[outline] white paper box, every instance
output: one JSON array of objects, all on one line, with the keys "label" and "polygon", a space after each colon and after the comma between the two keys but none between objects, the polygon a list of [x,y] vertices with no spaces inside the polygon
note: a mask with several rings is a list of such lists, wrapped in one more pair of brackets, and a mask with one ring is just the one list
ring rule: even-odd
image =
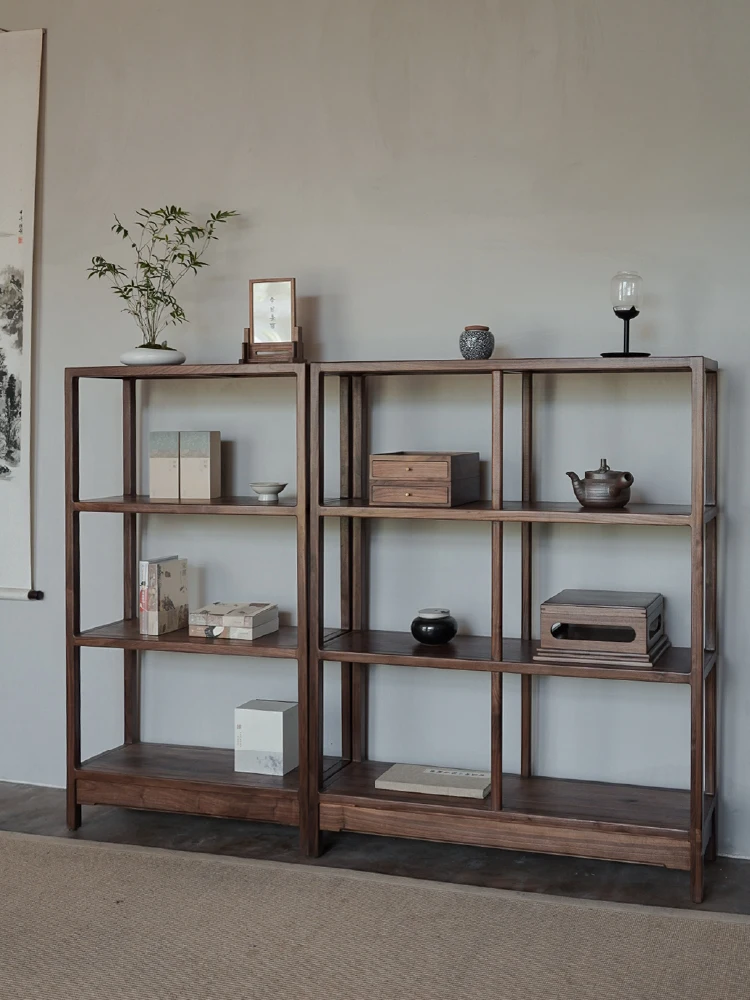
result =
[{"label": "white paper box", "polygon": [[149,439],[149,493],[151,498],[157,499],[178,501],[180,497],[179,431],[151,431]]},{"label": "white paper box", "polygon": [[180,500],[207,500],[221,496],[221,437],[219,431],[181,431],[180,436]]},{"label": "white paper box", "polygon": [[299,763],[298,718],[298,705],[294,702],[263,700],[251,700],[235,709],[235,771],[282,776],[297,768]]}]

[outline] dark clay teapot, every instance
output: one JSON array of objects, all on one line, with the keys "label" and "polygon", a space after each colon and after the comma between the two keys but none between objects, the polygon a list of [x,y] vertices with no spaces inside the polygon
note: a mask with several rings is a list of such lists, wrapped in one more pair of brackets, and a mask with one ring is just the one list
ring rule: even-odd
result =
[{"label": "dark clay teapot", "polygon": [[631,472],[612,471],[607,464],[606,459],[601,459],[600,469],[586,471],[584,481],[580,480],[576,473],[570,471],[565,474],[571,479],[576,498],[583,507],[592,508],[619,508],[625,506],[630,500],[630,488],[634,480]]}]

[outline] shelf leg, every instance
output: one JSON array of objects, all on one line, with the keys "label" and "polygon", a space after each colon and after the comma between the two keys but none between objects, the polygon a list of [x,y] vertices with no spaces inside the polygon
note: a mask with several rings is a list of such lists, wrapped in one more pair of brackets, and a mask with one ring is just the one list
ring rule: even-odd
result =
[{"label": "shelf leg", "polygon": [[[340,496],[349,498],[367,496],[368,418],[365,376],[341,376],[340,381]],[[358,630],[364,628],[367,615],[366,581],[367,529],[361,519],[342,518],[340,527],[341,627]],[[367,758],[368,688],[368,666],[363,664],[341,663],[342,758],[360,761]]]},{"label": "shelf leg", "polygon": [[[352,480],[353,472],[352,376],[340,376],[339,424],[340,430],[340,497],[345,498],[354,497]],[[352,618],[353,569],[352,564],[353,532],[353,518],[340,518],[340,624],[343,629],[353,629]],[[347,760],[352,760],[352,664],[342,662],[340,666],[341,674],[341,757]]]},{"label": "shelf leg", "polygon": [[67,778],[66,801],[67,825],[73,831],[81,825],[81,808],[78,804],[75,773],[81,762],[81,716],[80,647],[75,645],[74,638],[80,631],[80,515],[71,505],[80,498],[79,455],[79,380],[66,373],[65,386],[65,482],[66,504],[65,526],[66,596],[66,756]]},{"label": "shelf leg", "polygon": [[697,359],[692,370],[691,389],[692,431],[691,462],[691,770],[690,801],[690,849],[691,899],[697,903],[702,902],[704,887],[703,856],[705,703],[704,696],[705,596],[704,509],[706,490],[706,377],[703,359]]},{"label": "shelf leg", "polygon": [[491,675],[491,809],[501,811],[502,807],[502,702],[503,673],[494,671]]},{"label": "shelf leg", "polygon": [[[362,375],[351,376],[351,490],[353,496],[364,497],[368,495],[369,428],[369,414],[366,377]],[[358,518],[352,519],[351,564],[351,619],[353,629],[367,629],[369,614],[368,584],[369,576],[369,532],[367,523]],[[365,664],[353,664],[352,669],[351,704],[352,756],[356,762],[368,759],[369,709],[369,666]]]},{"label": "shelf leg", "polygon": [[[533,373],[525,371],[522,375],[522,446],[521,481],[522,502],[529,503],[533,498]],[[532,523],[523,523],[521,527],[521,639],[531,640],[532,612],[532,574],[533,528]],[[532,773],[532,747],[533,677],[524,674],[521,679],[521,775],[528,778]]]},{"label": "shelf leg", "polygon": [[[717,791],[717,667],[715,663],[706,681],[705,695],[706,727],[706,753],[705,757],[706,777],[706,793],[715,796]],[[718,827],[717,820],[717,805],[714,801],[714,809],[711,820],[709,836],[704,855],[705,861],[712,862],[716,860]]]},{"label": "shelf leg", "polygon": [[300,677],[303,682],[300,689],[301,715],[303,727],[301,734],[300,787],[300,847],[306,857],[317,857],[321,854],[320,798],[323,776],[323,662],[319,653],[322,641],[322,630],[324,562],[324,532],[318,509],[321,502],[324,470],[324,402],[322,398],[323,377],[316,366],[312,366],[309,379],[309,430],[305,432],[304,439],[309,441],[309,448],[301,447],[298,435],[298,459],[301,454],[309,455],[309,465],[303,465],[303,472],[309,469],[310,495],[302,485],[306,508],[305,529],[309,538],[309,564],[305,563],[305,579],[309,581],[300,615],[306,613],[308,630],[305,652],[304,679],[300,667]]},{"label": "shelf leg", "polygon": [[[123,383],[123,418],[122,422],[123,436],[123,463],[122,490],[124,496],[137,494],[137,413],[136,380],[125,379]],[[123,618],[127,620],[137,617],[138,611],[138,562],[137,514],[123,514]],[[137,651],[123,650],[124,694],[124,744],[140,743],[141,717],[140,688],[140,657]]]},{"label": "shelf leg", "polygon": [[[493,661],[502,661],[503,612],[503,521],[493,521],[491,540],[491,653]],[[492,508],[501,511],[503,502],[503,418],[504,396],[503,372],[497,371],[492,373],[492,449],[491,460]],[[491,809],[502,810],[502,709],[503,675],[498,671],[491,672]]]},{"label": "shelf leg", "polygon": [[[718,644],[717,600],[718,582],[718,522],[715,518],[706,525],[705,538],[706,577],[705,582],[705,648],[717,652]],[[717,752],[718,692],[718,657],[706,681],[705,694],[705,724],[706,728],[705,769],[706,792],[716,797],[718,790],[718,756]],[[706,503],[715,505],[717,501],[718,401],[718,372],[706,372]],[[714,801],[709,837],[704,856],[706,861],[711,862],[716,859],[718,847],[718,825],[717,821],[718,803]]]},{"label": "shelf leg", "polygon": [[80,647],[74,646],[72,642],[67,643],[67,653],[66,711],[67,719],[67,772],[66,817],[67,825],[70,830],[77,830],[81,824],[81,807],[77,801],[75,770],[81,765],[81,725],[80,702]]},{"label": "shelf leg", "polygon": [[300,844],[305,857],[318,858],[322,852],[322,839],[320,825],[320,794],[323,778],[323,663],[315,654],[310,660],[310,686],[308,694],[309,712],[308,752],[309,756],[308,777],[309,781],[305,816],[300,816]]},{"label": "shelf leg", "polygon": [[[503,728],[502,709],[503,675],[500,671],[491,671],[491,806],[492,810],[502,810],[502,736]],[[503,546],[503,522],[492,522],[492,658],[499,661],[502,657]]]}]

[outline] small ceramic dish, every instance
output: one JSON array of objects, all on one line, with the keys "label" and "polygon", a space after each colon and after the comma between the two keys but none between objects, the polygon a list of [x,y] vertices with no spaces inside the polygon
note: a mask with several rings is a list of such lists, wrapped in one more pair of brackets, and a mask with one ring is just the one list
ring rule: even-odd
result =
[{"label": "small ceramic dish", "polygon": [[251,489],[258,495],[258,501],[264,503],[278,503],[279,499],[279,495],[286,487],[288,483],[268,482],[256,482],[250,484]]}]

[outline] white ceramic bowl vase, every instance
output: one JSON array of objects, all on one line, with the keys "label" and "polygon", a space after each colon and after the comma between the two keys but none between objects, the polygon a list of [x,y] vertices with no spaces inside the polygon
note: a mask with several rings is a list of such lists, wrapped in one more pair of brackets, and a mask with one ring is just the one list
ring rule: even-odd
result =
[{"label": "white ceramic bowl vase", "polygon": [[120,363],[130,366],[163,365],[179,365],[185,363],[186,357],[182,352],[173,349],[137,347],[124,352],[120,357]]}]

